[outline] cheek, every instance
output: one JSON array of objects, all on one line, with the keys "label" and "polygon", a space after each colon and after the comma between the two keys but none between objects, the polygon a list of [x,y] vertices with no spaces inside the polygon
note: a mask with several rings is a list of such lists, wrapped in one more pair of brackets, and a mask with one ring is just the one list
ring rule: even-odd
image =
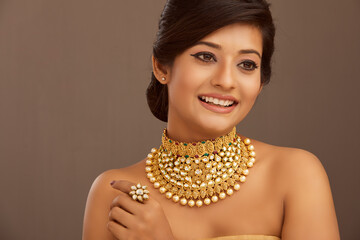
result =
[{"label": "cheek", "polygon": [[197,91],[206,76],[205,77],[206,72],[202,69],[196,68],[189,64],[177,64],[181,66],[182,67],[175,67],[172,69],[170,81],[168,84],[169,92],[169,94],[181,95],[185,96],[186,95],[194,95],[199,94]]},{"label": "cheek", "polygon": [[260,89],[260,77],[254,76],[253,78],[249,78],[245,80],[247,81],[241,81],[240,86],[240,90],[242,98],[242,100],[251,103],[253,103],[256,99],[259,93]]}]

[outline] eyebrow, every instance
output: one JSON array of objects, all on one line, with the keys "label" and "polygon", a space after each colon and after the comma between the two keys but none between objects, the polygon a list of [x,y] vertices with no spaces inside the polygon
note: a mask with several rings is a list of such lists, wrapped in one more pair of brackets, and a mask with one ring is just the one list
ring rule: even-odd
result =
[{"label": "eyebrow", "polygon": [[[219,45],[214,43],[204,41],[200,41],[196,43],[195,42],[194,46],[199,45],[204,45],[220,50],[223,48]],[[261,59],[261,56],[259,52],[253,49],[243,49],[238,51],[240,52],[238,53],[243,54],[255,54],[259,56]]]}]

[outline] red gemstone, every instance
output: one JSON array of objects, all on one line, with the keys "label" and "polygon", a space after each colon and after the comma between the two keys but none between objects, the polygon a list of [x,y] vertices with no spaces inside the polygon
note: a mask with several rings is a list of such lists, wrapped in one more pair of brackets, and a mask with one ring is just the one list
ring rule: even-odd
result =
[{"label": "red gemstone", "polygon": [[197,155],[195,155],[195,158],[199,158],[199,156]]}]

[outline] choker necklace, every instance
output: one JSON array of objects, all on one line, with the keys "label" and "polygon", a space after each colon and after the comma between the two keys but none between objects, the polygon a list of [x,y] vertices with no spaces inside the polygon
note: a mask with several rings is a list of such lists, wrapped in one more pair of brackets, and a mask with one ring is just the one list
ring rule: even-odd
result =
[{"label": "choker necklace", "polygon": [[235,126],[232,131],[226,135],[214,139],[198,142],[187,143],[174,141],[168,138],[166,128],[162,136],[162,144],[159,149],[153,148],[147,157],[145,170],[150,181],[166,198],[171,199],[176,203],[178,202],[182,205],[187,205],[191,207],[195,205],[199,207],[203,206],[203,204],[208,205],[233,194],[235,190],[240,190],[240,182],[244,183],[249,172],[248,168],[252,167],[255,161],[255,155],[254,146],[250,144],[250,139],[242,140],[236,133]]}]

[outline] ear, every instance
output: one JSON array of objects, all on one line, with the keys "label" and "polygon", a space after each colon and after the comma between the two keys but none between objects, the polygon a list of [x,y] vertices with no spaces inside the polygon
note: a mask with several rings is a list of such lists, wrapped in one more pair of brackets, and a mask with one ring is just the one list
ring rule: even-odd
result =
[{"label": "ear", "polygon": [[158,81],[162,84],[167,84],[169,80],[168,78],[169,76],[168,71],[169,73],[169,68],[161,64],[156,60],[154,56],[152,56],[152,62],[153,72]]}]

